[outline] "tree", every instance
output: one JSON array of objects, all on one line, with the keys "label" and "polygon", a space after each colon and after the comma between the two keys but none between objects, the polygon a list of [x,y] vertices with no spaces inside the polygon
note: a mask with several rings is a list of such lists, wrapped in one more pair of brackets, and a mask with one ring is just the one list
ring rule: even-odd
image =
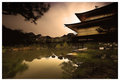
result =
[{"label": "tree", "polygon": [[36,24],[36,20],[38,20],[42,15],[43,17],[43,14],[49,10],[50,6],[50,4],[48,3],[39,2],[35,3],[34,1],[34,3],[28,2],[3,2],[2,5],[2,14],[9,15],[15,15],[19,14],[23,16],[24,17],[26,21],[31,21]]}]

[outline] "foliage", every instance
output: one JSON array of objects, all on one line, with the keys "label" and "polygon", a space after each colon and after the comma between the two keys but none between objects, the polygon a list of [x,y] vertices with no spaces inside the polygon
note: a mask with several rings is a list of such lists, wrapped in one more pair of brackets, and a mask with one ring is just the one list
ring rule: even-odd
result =
[{"label": "foliage", "polygon": [[69,47],[68,46],[68,45],[65,41],[63,44],[64,49],[65,48]]},{"label": "foliage", "polygon": [[36,2],[33,3],[32,1],[32,3],[28,2],[3,2],[2,6],[3,4],[2,9],[3,7],[2,12],[2,13],[6,15],[15,15],[19,14],[23,16],[25,19],[25,20],[30,21],[30,20],[36,24],[36,20],[38,20],[42,15],[43,17],[43,14],[49,10],[50,6],[50,4],[41,2],[34,3]]},{"label": "foliage", "polygon": [[117,78],[118,76],[118,68],[117,59],[118,61],[117,54],[117,50],[114,49],[110,50],[101,50],[103,51],[95,49],[93,49],[95,50],[91,49],[86,50],[88,51],[78,52],[78,54],[77,58],[72,60],[75,64],[76,63],[82,62],[82,64],[78,65],[77,69],[71,74],[73,74],[72,78],[80,78],[84,79],[82,78],[87,79],[87,78],[91,79],[90,78],[94,79],[97,78],[95,79],[104,78]]},{"label": "foliage", "polygon": [[62,45],[58,44],[57,43],[56,48],[61,48],[61,46]]}]

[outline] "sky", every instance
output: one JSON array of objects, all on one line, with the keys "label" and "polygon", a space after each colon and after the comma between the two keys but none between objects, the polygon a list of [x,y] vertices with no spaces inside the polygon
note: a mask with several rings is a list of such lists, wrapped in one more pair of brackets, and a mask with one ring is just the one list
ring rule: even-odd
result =
[{"label": "sky", "polygon": [[[75,32],[70,29],[64,26],[66,25],[63,24],[68,24],[77,23],[81,21],[76,17],[75,13],[80,13],[95,9],[95,6],[101,7],[107,5],[111,3],[109,2],[51,2],[50,4],[51,6],[49,10],[39,19],[37,21],[37,25],[28,21],[24,21],[24,17],[23,17],[20,15],[15,16],[13,15],[3,15],[2,18],[2,24],[11,29],[15,29],[22,30],[24,32],[33,32],[35,34],[42,34],[40,35],[44,36],[59,37],[65,35],[69,34],[67,33],[72,33],[76,34],[76,32]],[[86,32],[81,32],[84,33]]]}]

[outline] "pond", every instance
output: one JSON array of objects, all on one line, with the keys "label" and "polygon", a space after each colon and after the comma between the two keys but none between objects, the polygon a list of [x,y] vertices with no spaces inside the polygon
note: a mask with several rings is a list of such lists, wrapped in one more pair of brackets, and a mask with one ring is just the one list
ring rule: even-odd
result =
[{"label": "pond", "polygon": [[[106,49],[101,49],[103,50],[96,49],[95,44],[93,49],[89,44],[89,49],[85,49],[83,50],[79,49],[74,51],[73,50],[75,49],[71,48],[51,49],[41,49],[25,50],[13,51],[7,50],[9,51],[3,51],[2,58],[2,75],[3,79],[8,79],[6,78],[15,79],[88,79],[92,78],[93,79],[98,78],[96,79],[103,78],[110,78],[114,79],[118,78],[118,51],[116,48]],[[79,52],[77,51],[79,50]],[[92,45],[93,47],[93,44]]]},{"label": "pond", "polygon": [[30,78],[34,79],[33,78],[49,79],[52,78],[56,79],[59,78],[63,78],[64,76],[64,71],[63,66],[64,64],[62,63],[66,63],[71,62],[73,66],[75,65],[72,61],[67,58],[66,58],[59,56],[58,56],[54,54],[54,55],[47,50],[46,49],[44,50],[33,50],[21,51],[17,51],[5,52],[3,55],[3,78],[14,78],[19,79]]},{"label": "pond", "polygon": [[30,67],[28,69],[21,73],[17,73],[15,77],[13,78],[43,78],[47,79],[52,78],[62,78],[62,74],[63,70],[62,71],[61,64],[64,62],[70,61],[67,59],[61,59],[63,60],[58,59],[57,55],[55,58],[50,57],[48,58],[44,58],[44,57],[40,59],[34,59],[32,62],[26,61],[24,59],[23,63],[28,65]]}]

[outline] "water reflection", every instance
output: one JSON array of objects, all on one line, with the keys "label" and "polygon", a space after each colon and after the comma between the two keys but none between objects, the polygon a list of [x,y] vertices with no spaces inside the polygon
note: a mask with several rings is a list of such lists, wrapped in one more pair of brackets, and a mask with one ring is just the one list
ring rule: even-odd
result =
[{"label": "water reflection", "polygon": [[48,78],[69,78],[67,79],[74,78],[113,78],[117,78],[118,66],[118,57],[117,49],[104,50],[100,50],[95,48],[89,47],[92,45],[88,45],[89,49],[88,49],[84,51],[71,51],[74,49],[52,49],[51,47],[51,53],[48,49],[36,50],[17,51],[9,51],[3,52],[2,58],[3,62],[2,68],[3,68],[2,72],[3,78],[39,78],[39,79],[43,78],[47,79]]},{"label": "water reflection", "polygon": [[72,61],[67,61],[69,62],[64,62],[60,64],[63,70],[63,78],[68,78],[68,79],[72,78],[74,71],[77,69],[78,65],[73,63]]},{"label": "water reflection", "polygon": [[[58,56],[54,54],[54,56],[51,54],[47,53],[47,50],[45,55],[45,51],[44,53],[43,50],[41,50],[37,52],[35,50],[34,54],[33,51],[26,51],[12,52],[8,52],[4,54],[3,55],[3,78],[46,78],[44,79],[51,78],[63,78],[63,69],[61,65],[62,63],[70,61],[68,59],[63,57],[62,55]],[[10,57],[12,58],[9,58]]]},{"label": "water reflection", "polygon": [[18,74],[14,77],[17,78],[62,78],[62,71],[63,71],[60,65],[62,62],[66,62],[70,60],[66,59],[61,59],[63,60],[58,59],[57,55],[55,58],[52,58],[51,56],[48,58],[44,58],[44,57],[39,60],[40,59],[34,59],[32,62],[26,61],[24,59],[23,63],[27,64],[29,67],[27,70],[22,73],[16,73]]}]

